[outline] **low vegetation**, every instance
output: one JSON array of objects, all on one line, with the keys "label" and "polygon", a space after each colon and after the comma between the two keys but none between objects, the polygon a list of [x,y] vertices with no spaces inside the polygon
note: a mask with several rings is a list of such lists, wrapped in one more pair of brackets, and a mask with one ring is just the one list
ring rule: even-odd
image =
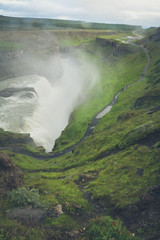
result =
[{"label": "low vegetation", "polygon": [[84,235],[85,237],[82,239],[97,240],[108,239],[127,240],[137,240],[141,238],[139,238],[134,236],[134,234],[127,231],[125,227],[123,227],[120,221],[121,220],[114,220],[111,218],[107,216],[105,217],[97,218],[93,220],[87,225]]}]

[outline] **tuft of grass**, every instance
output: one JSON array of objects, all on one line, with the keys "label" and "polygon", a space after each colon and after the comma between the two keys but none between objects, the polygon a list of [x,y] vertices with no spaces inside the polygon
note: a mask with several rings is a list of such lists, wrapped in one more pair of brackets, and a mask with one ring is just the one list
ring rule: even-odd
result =
[{"label": "tuft of grass", "polygon": [[141,239],[137,237],[133,235],[135,234],[129,232],[122,224],[119,220],[114,220],[111,218],[107,216],[106,217],[102,217],[94,219],[86,226],[86,229],[83,234],[83,240],[88,240],[86,239],[93,240],[105,240],[109,239],[124,240],[139,240]]},{"label": "tuft of grass", "polygon": [[62,232],[63,231],[72,231],[76,229],[77,229],[78,225],[77,225],[76,221],[73,220],[69,215],[64,214],[60,215],[57,219],[53,219],[49,218],[47,221],[47,225],[48,225],[53,228],[53,227],[58,229]]},{"label": "tuft of grass", "polygon": [[38,227],[30,228],[26,226],[24,226],[20,223],[15,220],[11,220],[2,218],[0,220],[0,239],[3,240],[8,240],[6,239],[15,240],[32,240],[37,239],[35,240],[40,240],[44,239],[45,235],[44,236],[44,231],[40,228]]}]

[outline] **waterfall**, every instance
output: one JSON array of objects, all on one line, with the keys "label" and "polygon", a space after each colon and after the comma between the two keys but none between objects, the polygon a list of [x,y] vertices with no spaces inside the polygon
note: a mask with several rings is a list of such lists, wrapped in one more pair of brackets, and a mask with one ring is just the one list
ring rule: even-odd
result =
[{"label": "waterfall", "polygon": [[84,99],[89,90],[94,86],[98,75],[91,71],[87,77],[85,71],[76,63],[70,59],[62,59],[60,60],[63,73],[60,79],[54,80],[37,75],[32,75],[20,77],[3,81],[0,84],[0,90],[6,92],[10,89],[11,93],[9,97],[0,96],[0,105],[1,109],[0,118],[0,127],[6,130],[14,132],[28,132],[34,140],[37,146],[44,146],[47,152],[51,151],[54,145],[55,141],[68,124],[69,118],[74,109],[79,103],[79,101]]}]

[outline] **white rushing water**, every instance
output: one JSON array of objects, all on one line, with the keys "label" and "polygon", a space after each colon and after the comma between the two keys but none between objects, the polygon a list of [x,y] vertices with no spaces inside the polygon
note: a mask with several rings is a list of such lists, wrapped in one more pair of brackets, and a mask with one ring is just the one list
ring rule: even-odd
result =
[{"label": "white rushing water", "polygon": [[[0,127],[6,130],[14,132],[24,132],[29,133],[39,147],[41,145],[45,147],[46,151],[51,151],[54,145],[56,138],[58,138],[68,123],[70,115],[76,106],[85,98],[89,91],[94,85],[98,77],[98,75],[94,68],[91,71],[91,66],[85,69],[89,69],[89,73],[86,74],[84,70],[70,59],[61,59],[61,67],[63,71],[62,77],[56,81],[48,80],[46,78],[36,75],[31,75],[10,79],[0,82],[0,91],[7,88],[18,89],[24,88],[22,90],[13,92],[10,97],[0,97]],[[32,88],[36,91],[31,90],[26,88]]]}]

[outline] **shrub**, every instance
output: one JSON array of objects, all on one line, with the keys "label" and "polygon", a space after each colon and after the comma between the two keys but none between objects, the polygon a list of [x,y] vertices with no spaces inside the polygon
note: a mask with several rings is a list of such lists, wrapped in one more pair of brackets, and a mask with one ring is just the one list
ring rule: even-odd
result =
[{"label": "shrub", "polygon": [[43,205],[44,205],[40,199],[40,197],[39,193],[37,189],[29,189],[25,187],[20,187],[22,188],[15,189],[7,193],[9,194],[7,195],[9,200],[10,201],[15,205],[13,206],[19,207],[23,207],[29,205],[30,205],[34,207],[43,207]]}]

